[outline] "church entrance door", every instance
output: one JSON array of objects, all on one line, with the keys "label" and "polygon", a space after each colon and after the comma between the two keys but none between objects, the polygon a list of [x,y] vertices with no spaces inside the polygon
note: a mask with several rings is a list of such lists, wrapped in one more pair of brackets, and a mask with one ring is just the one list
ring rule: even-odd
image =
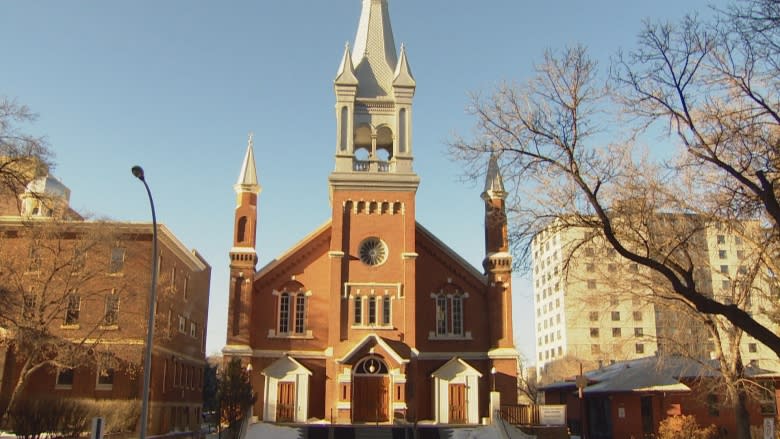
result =
[{"label": "church entrance door", "polygon": [[276,422],[293,422],[295,419],[295,383],[291,382],[278,382],[277,403],[277,407]]},{"label": "church entrance door", "polygon": [[456,424],[463,424],[467,423],[466,384],[449,384],[449,400],[450,404],[449,419],[449,423]]},{"label": "church entrance door", "polygon": [[381,359],[372,356],[363,360],[355,367],[353,377],[353,397],[352,402],[353,422],[389,422],[389,377],[387,367]]}]

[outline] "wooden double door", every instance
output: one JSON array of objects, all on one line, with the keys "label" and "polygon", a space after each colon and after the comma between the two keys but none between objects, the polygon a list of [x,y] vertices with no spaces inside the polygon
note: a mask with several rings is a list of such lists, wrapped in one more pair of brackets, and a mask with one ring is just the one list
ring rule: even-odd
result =
[{"label": "wooden double door", "polygon": [[467,396],[466,393],[467,388],[466,384],[449,384],[449,423],[454,424],[466,424],[468,420]]},{"label": "wooden double door", "polygon": [[355,375],[353,378],[353,397],[352,402],[353,422],[384,422],[389,421],[389,376],[385,375],[371,375],[367,376]]},{"label": "wooden double door", "polygon": [[295,422],[295,382],[278,382],[277,391],[276,422]]}]

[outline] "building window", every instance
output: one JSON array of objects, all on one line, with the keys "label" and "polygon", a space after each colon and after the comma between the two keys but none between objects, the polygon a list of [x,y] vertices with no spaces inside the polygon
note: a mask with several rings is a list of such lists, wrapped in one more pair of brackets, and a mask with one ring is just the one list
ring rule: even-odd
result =
[{"label": "building window", "polygon": [[727,258],[727,254],[726,250],[720,250],[719,249],[718,254],[719,259],[725,259]]},{"label": "building window", "polygon": [[596,287],[596,280],[594,280],[590,279],[592,280],[587,280],[587,288],[590,289],[595,289]]},{"label": "building window", "polygon": [[183,294],[184,300],[188,300],[189,291],[189,275],[185,275],[183,282]]},{"label": "building window", "polygon": [[642,337],[644,335],[643,332],[643,328],[639,327],[635,327],[637,328],[634,328],[634,336],[638,337]]},{"label": "building window", "polygon": [[720,268],[720,272],[723,274],[728,274],[729,272],[728,265],[721,265]]},{"label": "building window", "polygon": [[279,334],[285,334],[289,333],[290,304],[290,293],[283,293],[280,297],[279,320]]},{"label": "building window", "polygon": [[749,343],[748,346],[748,351],[751,353],[757,353],[757,344],[755,343]]},{"label": "building window", "polygon": [[73,255],[72,266],[72,270],[75,274],[83,271],[85,267],[86,263],[86,250],[79,248],[74,248]]},{"label": "building window", "polygon": [[302,335],[306,333],[306,322],[307,302],[306,294],[300,284],[296,284],[297,292],[293,293],[286,291],[279,294],[278,322],[278,334],[283,335],[289,335],[291,334]]},{"label": "building window", "polygon": [[42,261],[39,250],[37,247],[40,244],[36,243],[29,248],[28,259],[28,272],[37,272],[40,270]]},{"label": "building window", "polygon": [[612,328],[612,336],[618,338],[616,337],[621,337],[622,333],[621,328]]},{"label": "building window", "polygon": [[600,352],[600,345],[596,344],[592,344],[591,347],[591,354],[599,354]]},{"label": "building window", "polygon": [[71,389],[73,385],[74,379],[74,370],[71,368],[64,368],[58,370],[55,388],[60,389]]},{"label": "building window", "polygon": [[[100,368],[100,369],[97,375],[96,389],[101,390],[109,390],[113,388],[114,378],[114,368]],[[166,364],[167,367],[167,361]]]},{"label": "building window", "polygon": [[618,311],[612,311],[611,314],[611,320],[614,321],[620,321],[620,312]]},{"label": "building window", "polygon": [[178,318],[178,331],[183,334],[186,333],[186,320],[184,316],[179,315]]},{"label": "building window", "polygon": [[724,290],[729,290],[731,285],[730,284],[730,280],[726,279],[725,279],[721,281],[721,288]]},{"label": "building window", "polygon": [[638,344],[635,344],[635,350],[637,354],[643,354],[644,352],[644,344],[640,343],[636,343]]},{"label": "building window", "polygon": [[24,319],[33,319],[36,313],[36,309],[37,295],[32,289],[23,295],[23,304],[22,315]]},{"label": "building window", "polygon": [[736,254],[738,259],[744,259],[744,251],[742,250],[737,250]]},{"label": "building window", "polygon": [[295,313],[294,332],[297,334],[303,334],[305,330],[305,322],[306,300],[306,296],[303,294],[297,294],[295,302]]},{"label": "building window", "polygon": [[598,321],[599,317],[599,315],[597,311],[593,311],[589,312],[589,320],[592,321]]},{"label": "building window", "polygon": [[361,325],[362,323],[362,297],[358,296],[354,298],[354,324],[357,325]]},{"label": "building window", "polygon": [[118,273],[122,271],[124,266],[125,254],[125,249],[121,247],[112,247],[109,264],[109,273]]},{"label": "building window", "polygon": [[443,335],[447,333],[447,297],[443,294],[441,294],[436,297],[436,331],[437,335]]},{"label": "building window", "polygon": [[717,235],[717,244],[725,244],[725,236],[723,235]]},{"label": "building window", "polygon": [[719,406],[718,399],[717,395],[711,393],[707,395],[707,407],[709,416],[715,417],[719,417]]},{"label": "building window", "polygon": [[590,328],[590,337],[595,337],[593,338],[599,337],[599,328],[595,328],[594,327]]},{"label": "building window", "polygon": [[447,335],[458,336],[464,335],[464,320],[463,295],[458,291],[451,294],[441,293],[435,296],[436,306],[436,335],[443,336]]},{"label": "building window", "polygon": [[619,299],[616,295],[612,295],[611,297],[610,295],[610,305],[613,306],[618,306],[619,304]]},{"label": "building window", "polygon": [[80,296],[74,292],[68,295],[68,300],[66,313],[65,318],[65,325],[74,325],[78,324],[79,320],[80,308]]},{"label": "building window", "polygon": [[594,272],[595,270],[595,264],[591,263],[586,263],[585,267],[587,272]]},{"label": "building window", "polygon": [[376,297],[372,296],[368,298],[368,325],[376,325],[377,321],[377,304]]},{"label": "building window", "polygon": [[196,338],[197,332],[197,325],[195,322],[191,322],[190,327],[190,337],[195,338]]},{"label": "building window", "polygon": [[104,324],[109,326],[118,325],[118,319],[119,296],[113,292],[106,296],[105,307],[104,320]]},{"label": "building window", "polygon": [[641,311],[634,311],[633,314],[633,319],[636,321],[641,321],[643,320],[643,316]]},{"label": "building window", "polygon": [[391,325],[391,300],[390,296],[384,296],[382,300],[382,324],[386,326]]}]

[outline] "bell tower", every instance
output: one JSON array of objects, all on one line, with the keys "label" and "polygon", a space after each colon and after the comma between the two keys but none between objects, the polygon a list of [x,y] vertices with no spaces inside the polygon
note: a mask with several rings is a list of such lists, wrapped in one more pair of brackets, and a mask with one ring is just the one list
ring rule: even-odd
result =
[{"label": "bell tower", "polygon": [[249,318],[251,311],[251,293],[257,260],[256,245],[257,207],[258,196],[261,191],[261,187],[258,183],[253,147],[253,134],[250,133],[247,148],[237,182],[233,187],[237,195],[234,224],[233,244],[230,253],[230,267],[229,310],[227,345],[249,345]]},{"label": "bell tower", "polygon": [[[420,180],[413,169],[412,106],[416,85],[404,47],[397,51],[391,25],[387,0],[363,0],[360,18],[353,48],[346,46],[334,80],[336,128],[335,167],[328,179],[332,212],[331,258],[332,304],[340,304],[342,317],[339,325],[331,325],[330,339],[334,343],[365,335],[355,321],[360,321],[363,310],[355,301],[370,303],[390,297],[394,319],[386,325],[413,328],[411,307],[406,313],[402,307],[413,306],[413,300],[408,299],[414,291],[415,277],[415,196]],[[398,337],[413,345],[414,334],[402,334]]]},{"label": "bell tower", "polygon": [[363,0],[362,9],[353,52],[347,44],[334,83],[336,98],[336,123],[337,127],[335,169],[330,178],[331,192],[350,186],[365,184],[378,188],[416,190],[419,180],[412,168],[412,105],[416,84],[410,68],[405,47],[401,45],[400,56],[397,54],[390,21],[387,0]]}]

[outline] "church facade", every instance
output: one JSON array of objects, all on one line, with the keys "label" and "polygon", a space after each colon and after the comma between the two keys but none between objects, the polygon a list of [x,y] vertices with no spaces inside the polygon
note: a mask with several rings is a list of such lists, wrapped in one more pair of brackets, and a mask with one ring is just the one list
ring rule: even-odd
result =
[{"label": "church facade", "polygon": [[381,422],[429,420],[446,424],[473,424],[490,415],[491,390],[496,392],[504,403],[517,403],[518,354],[513,343],[511,299],[511,257],[508,250],[504,189],[496,162],[492,159],[483,196],[485,204],[485,247],[484,272],[473,267],[415,220],[415,196],[420,179],[413,169],[412,110],[416,86],[403,45],[397,53],[386,0],[364,0],[354,47],[346,47],[334,81],[337,129],[334,170],[329,177],[331,219],[265,266],[257,270],[256,233],[260,192],[251,139],[236,186],[235,234],[231,255],[227,342],[223,352],[226,358],[238,358],[251,367],[252,386],[259,396],[252,413],[265,422],[304,422],[316,418],[341,423]]}]

